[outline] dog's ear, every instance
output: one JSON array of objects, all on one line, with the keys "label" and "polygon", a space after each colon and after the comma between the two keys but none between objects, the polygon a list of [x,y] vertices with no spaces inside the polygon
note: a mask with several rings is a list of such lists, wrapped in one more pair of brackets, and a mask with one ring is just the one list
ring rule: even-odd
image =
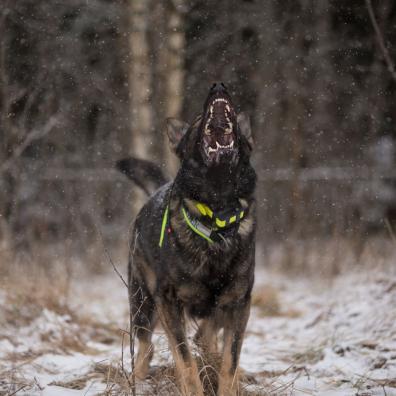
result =
[{"label": "dog's ear", "polygon": [[237,121],[239,129],[242,135],[244,136],[248,143],[251,150],[253,147],[253,143],[254,145],[251,129],[250,119],[247,113],[243,112],[242,112],[237,115]]},{"label": "dog's ear", "polygon": [[189,124],[183,121],[179,120],[175,118],[168,118],[167,121],[167,133],[172,151],[176,152],[179,144],[184,135],[188,129],[189,128]]}]

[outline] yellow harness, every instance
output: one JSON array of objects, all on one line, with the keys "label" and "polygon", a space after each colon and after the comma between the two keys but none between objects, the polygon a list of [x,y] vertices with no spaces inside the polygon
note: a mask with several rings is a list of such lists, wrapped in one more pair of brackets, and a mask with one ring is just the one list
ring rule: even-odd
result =
[{"label": "yellow harness", "polygon": [[[196,218],[192,217],[183,205],[181,209],[184,220],[191,230],[204,239],[211,243],[225,239],[221,232],[232,226],[237,226],[244,217],[245,215],[245,211],[242,207],[232,210],[228,210],[214,213],[214,212],[210,207],[203,203],[195,202],[195,205],[199,212],[203,217],[207,217],[212,220],[212,226],[210,227],[206,226]],[[169,220],[169,206],[167,205],[165,209],[163,217],[159,242],[159,247],[163,246],[165,234]]]},{"label": "yellow harness", "polygon": [[244,216],[244,210],[242,209],[233,211],[233,213],[229,214],[226,212],[222,212],[214,216],[213,212],[206,204],[197,202],[195,205],[201,214],[201,215],[206,216],[214,220],[216,226],[220,228],[224,228],[232,225],[238,221],[239,222]]}]

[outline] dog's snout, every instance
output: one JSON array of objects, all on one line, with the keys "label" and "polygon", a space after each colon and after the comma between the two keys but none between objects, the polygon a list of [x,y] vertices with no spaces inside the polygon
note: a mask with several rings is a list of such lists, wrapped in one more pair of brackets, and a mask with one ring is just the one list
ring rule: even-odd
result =
[{"label": "dog's snout", "polygon": [[225,87],[224,83],[220,82],[216,82],[212,85],[211,89],[211,93],[220,93],[226,91],[226,87]]}]

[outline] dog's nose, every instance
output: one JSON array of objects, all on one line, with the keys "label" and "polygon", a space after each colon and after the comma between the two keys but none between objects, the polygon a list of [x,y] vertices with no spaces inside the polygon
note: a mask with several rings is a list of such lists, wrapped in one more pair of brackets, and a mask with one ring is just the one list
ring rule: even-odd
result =
[{"label": "dog's nose", "polygon": [[226,91],[226,89],[225,85],[221,82],[217,83],[214,83],[211,88],[211,93],[220,93]]}]

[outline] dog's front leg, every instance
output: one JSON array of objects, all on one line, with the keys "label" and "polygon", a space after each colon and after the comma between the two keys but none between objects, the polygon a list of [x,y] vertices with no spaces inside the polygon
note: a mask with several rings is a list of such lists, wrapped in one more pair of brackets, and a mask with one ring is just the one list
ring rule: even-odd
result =
[{"label": "dog's front leg", "polygon": [[180,384],[183,396],[203,396],[203,389],[199,377],[197,365],[189,349],[185,333],[185,329],[183,311],[179,304],[174,301],[170,302],[163,298],[158,298],[156,301],[157,311],[163,327],[167,335],[174,360],[175,360],[177,376]]},{"label": "dog's front leg", "polygon": [[239,389],[238,366],[241,347],[243,342],[244,334],[248,319],[250,310],[250,301],[247,301],[226,312],[224,327],[224,337],[222,363],[219,375],[217,396],[231,396],[238,395]]}]

